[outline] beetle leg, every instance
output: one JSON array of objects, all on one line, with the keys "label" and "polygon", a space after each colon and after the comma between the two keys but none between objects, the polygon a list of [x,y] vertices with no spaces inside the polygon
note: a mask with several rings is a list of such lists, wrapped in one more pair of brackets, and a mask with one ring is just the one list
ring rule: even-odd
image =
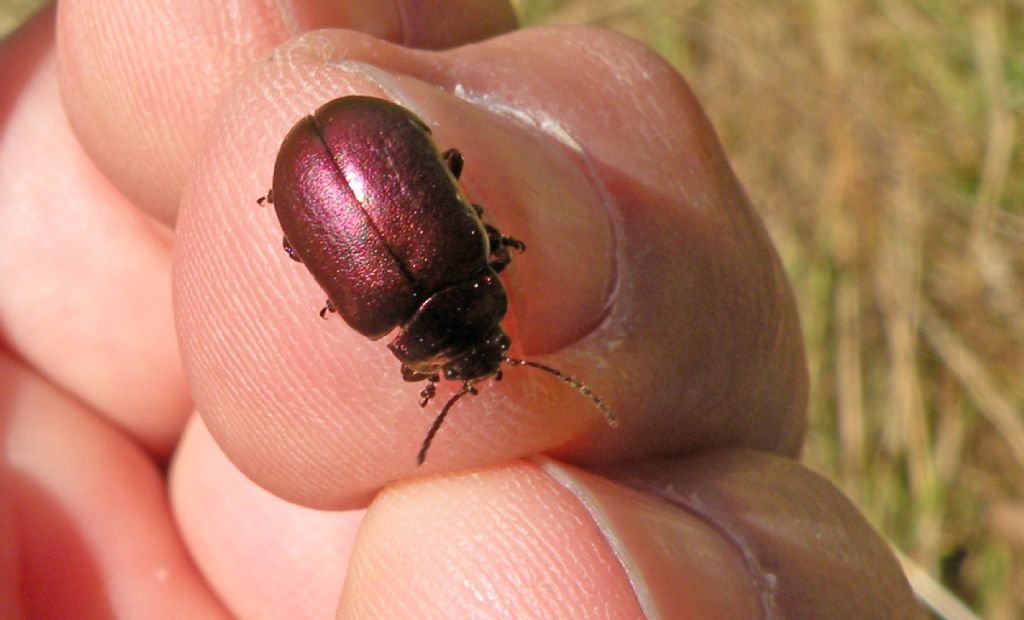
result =
[{"label": "beetle leg", "polygon": [[507,248],[499,247],[493,249],[489,258],[489,265],[495,273],[501,273],[512,260]]},{"label": "beetle leg", "polygon": [[[503,235],[496,227],[485,223],[484,225],[488,238],[490,250],[489,265],[496,273],[500,273],[511,261],[511,256],[507,248],[511,248],[521,252],[525,251],[526,247],[525,243],[511,236]],[[484,211],[482,206],[474,203],[472,206],[476,212],[478,217],[482,217]]]},{"label": "beetle leg", "polygon": [[493,226],[485,224],[485,228],[488,234],[488,237],[492,250],[497,247],[514,249],[519,252],[525,251],[526,247],[525,243],[513,237],[503,234]]},{"label": "beetle leg", "polygon": [[436,395],[436,384],[438,377],[435,375],[427,378],[427,384],[420,393],[421,398],[420,403],[421,408],[426,406],[429,401]]},{"label": "beetle leg", "polygon": [[262,207],[265,204],[273,204],[273,193],[271,188],[266,195],[261,197],[257,199],[257,204]]},{"label": "beetle leg", "polygon": [[293,248],[286,237],[282,237],[282,243],[283,247],[286,252],[291,259],[297,262],[302,262]]},{"label": "beetle leg", "polygon": [[520,252],[525,251],[526,247],[524,243],[513,237],[501,234],[499,230],[489,224],[485,224],[485,228],[488,235],[489,244],[491,249],[489,260],[489,265],[496,273],[500,273],[511,261],[511,256],[509,252],[509,247]]},{"label": "beetle leg", "polygon": [[449,149],[443,153],[443,158],[456,180],[460,178],[464,163],[464,158],[458,150],[453,148],[454,149]]},{"label": "beetle leg", "polygon": [[526,244],[523,242],[513,237],[505,235],[502,235],[500,239],[500,244],[506,248],[511,248],[521,253],[526,250]]},{"label": "beetle leg", "polygon": [[330,299],[327,299],[322,309],[320,310],[319,315],[322,319],[326,319],[326,314],[329,312],[334,314],[337,310],[333,303]]},{"label": "beetle leg", "polygon": [[414,370],[403,364],[401,367],[402,378],[407,382],[416,382],[426,380],[428,384],[420,391],[420,406],[425,407],[428,402],[435,396],[436,390],[436,384],[439,380],[439,375],[436,373],[427,375]]}]

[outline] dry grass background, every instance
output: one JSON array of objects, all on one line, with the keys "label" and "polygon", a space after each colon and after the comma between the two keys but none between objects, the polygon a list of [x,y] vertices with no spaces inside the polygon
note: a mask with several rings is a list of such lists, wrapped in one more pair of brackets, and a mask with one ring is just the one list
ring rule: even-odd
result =
[{"label": "dry grass background", "polygon": [[[805,462],[835,481],[894,545],[988,619],[1024,618],[1024,248],[1024,175],[1021,120],[1024,107],[1024,4],[1019,0],[514,0],[525,24],[588,23],[623,31],[648,43],[682,71],[706,107],[747,190],[766,219],[793,281],[802,312],[812,374],[811,428]],[[0,0],[0,35],[10,29],[39,0]]]},{"label": "dry grass background", "polygon": [[4,37],[21,23],[33,12],[41,5],[44,4],[43,0],[0,0],[0,38]]}]

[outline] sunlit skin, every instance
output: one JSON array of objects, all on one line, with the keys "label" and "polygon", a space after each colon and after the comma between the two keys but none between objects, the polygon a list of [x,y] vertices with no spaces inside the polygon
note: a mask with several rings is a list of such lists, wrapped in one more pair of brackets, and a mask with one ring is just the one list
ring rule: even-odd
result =
[{"label": "sunlit skin", "polygon": [[[593,28],[518,28],[509,3],[496,0],[155,2],[62,0],[0,46],[0,283],[3,470],[0,482],[0,617],[273,618],[449,617],[616,618],[912,617],[915,603],[889,547],[840,492],[797,460],[806,427],[807,373],[795,303],[767,234],[736,178],[700,106],[676,69],[628,37]],[[288,130],[324,103],[349,94],[397,100],[427,122],[440,149],[456,147],[467,157],[459,185],[471,201],[485,205],[484,220],[530,245],[500,276],[510,307],[501,326],[513,339],[513,351],[579,375],[615,406],[622,424],[609,429],[586,398],[540,372],[512,371],[454,408],[422,468],[413,459],[430,419],[399,379],[393,354],[340,320],[322,321],[315,315],[324,293],[305,268],[286,258],[275,212],[252,203],[272,182],[274,159]],[[459,383],[441,382],[438,397],[457,391]]]}]

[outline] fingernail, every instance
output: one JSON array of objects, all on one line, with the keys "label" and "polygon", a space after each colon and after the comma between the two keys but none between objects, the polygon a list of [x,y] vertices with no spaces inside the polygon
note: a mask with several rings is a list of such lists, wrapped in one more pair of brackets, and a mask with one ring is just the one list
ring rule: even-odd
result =
[{"label": "fingernail", "polygon": [[535,457],[536,462],[552,477],[576,497],[589,512],[624,568],[646,618],[760,618],[764,612],[757,588],[744,560],[735,546],[717,530],[702,519],[665,501],[613,483],[601,478],[544,457]]}]

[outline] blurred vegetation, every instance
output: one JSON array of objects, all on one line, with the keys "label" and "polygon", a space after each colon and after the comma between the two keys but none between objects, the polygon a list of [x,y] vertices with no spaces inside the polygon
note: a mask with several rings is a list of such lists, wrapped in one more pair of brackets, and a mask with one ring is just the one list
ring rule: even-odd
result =
[{"label": "blurred vegetation", "polygon": [[1008,1],[904,0],[716,0],[520,0],[516,3],[526,24],[594,24],[622,31],[646,42],[683,72],[708,112],[748,193],[766,220],[787,266],[801,309],[812,374],[811,427],[804,462],[836,482],[899,549],[987,619],[1024,618],[1024,256],[1024,162],[1021,122],[1024,105],[1024,3]]},{"label": "blurred vegetation", "polygon": [[[1024,4],[1019,0],[706,0],[514,0],[525,24],[592,24],[617,29],[644,41],[681,70],[701,99],[752,199],[765,218],[787,266],[801,309],[812,373],[811,431],[805,452],[805,463],[837,482],[896,547],[988,619],[1017,619],[1024,614],[1024,275],[1024,157],[1021,125],[1024,106]],[[0,0],[0,36],[11,30],[40,0]]]},{"label": "blurred vegetation", "polygon": [[0,0],[0,39],[4,38],[33,13],[47,2],[44,0]]}]

